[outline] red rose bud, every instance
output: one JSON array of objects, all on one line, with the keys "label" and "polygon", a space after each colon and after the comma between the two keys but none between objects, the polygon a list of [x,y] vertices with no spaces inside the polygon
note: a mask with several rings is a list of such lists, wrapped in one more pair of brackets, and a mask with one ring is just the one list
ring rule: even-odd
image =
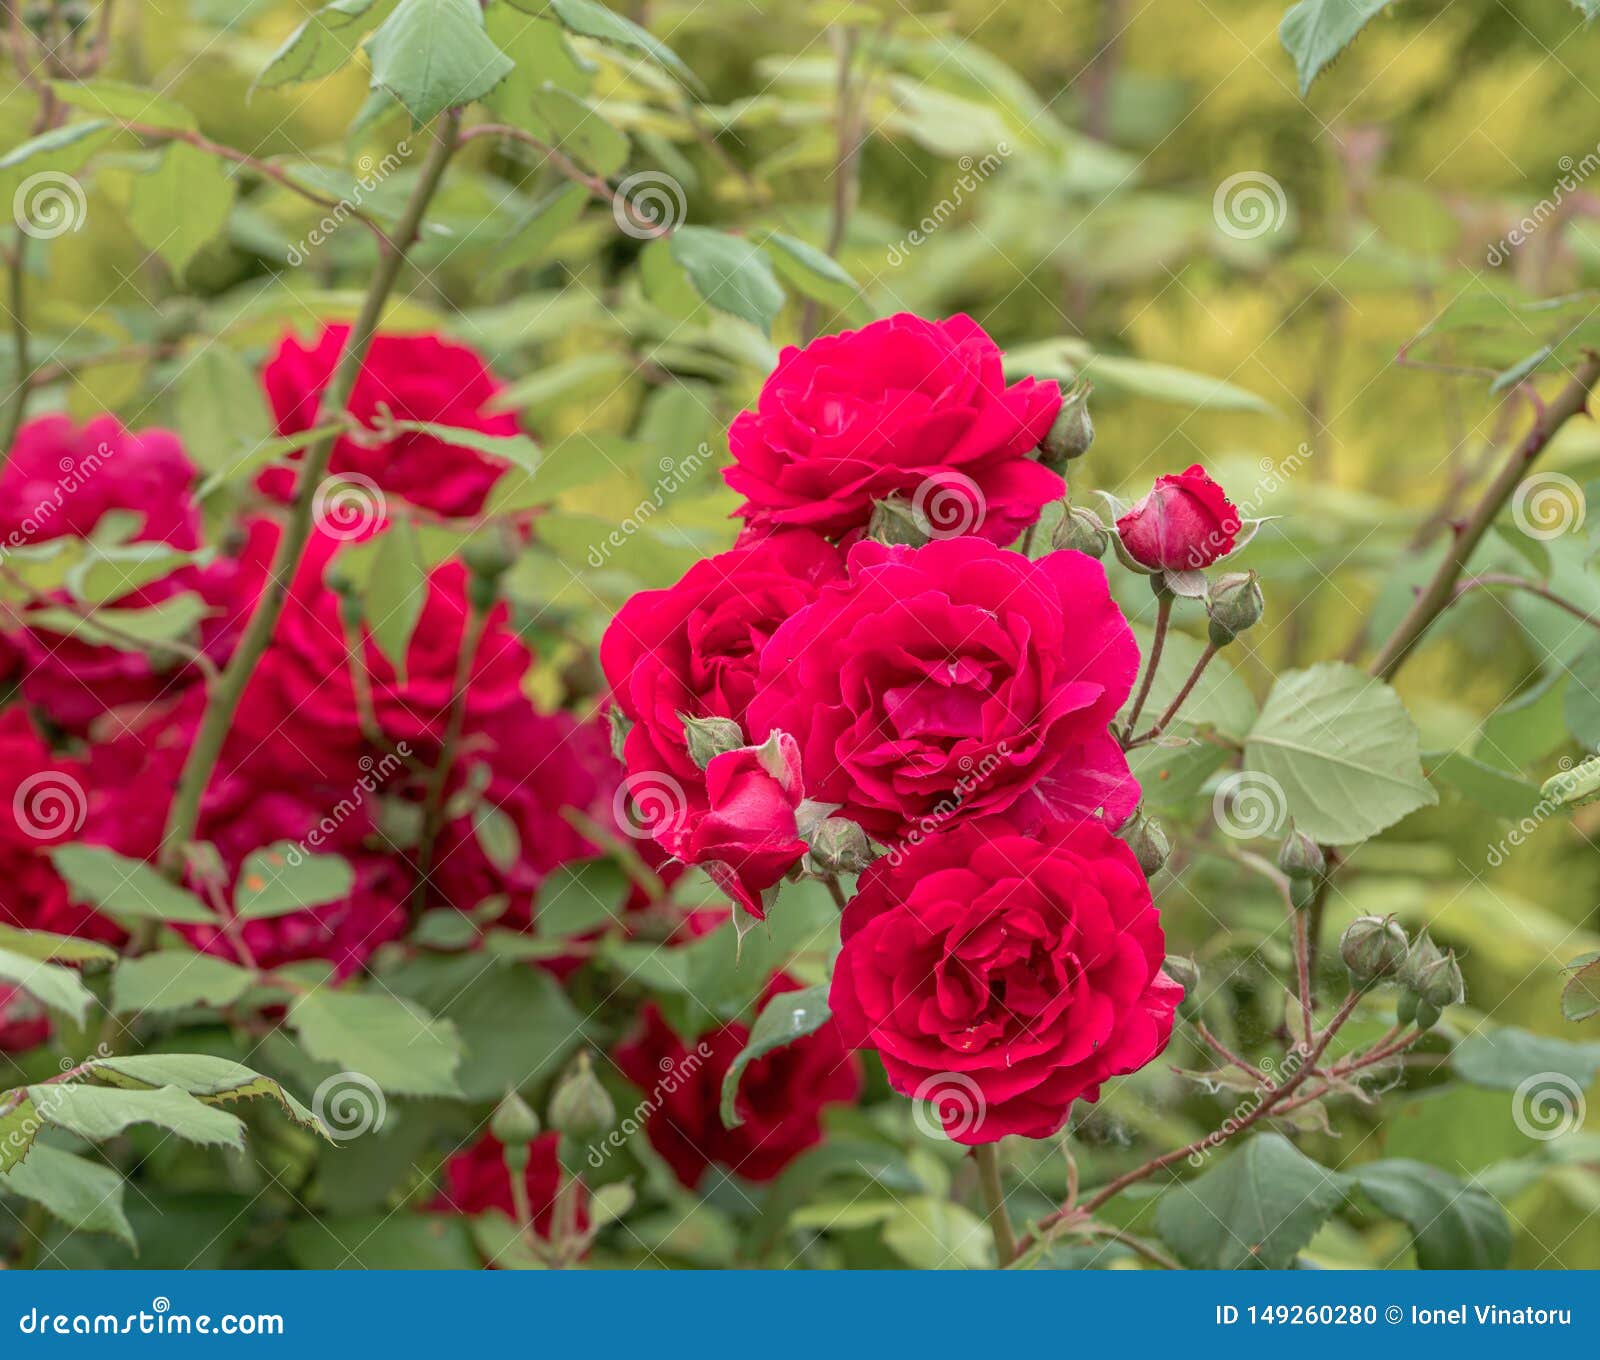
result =
[{"label": "red rose bud", "polygon": [[1040,463],[1053,471],[1063,475],[1068,462],[1086,453],[1093,443],[1095,433],[1087,402],[1090,388],[1085,384],[1081,384],[1064,394],[1062,407],[1039,446]]},{"label": "red rose bud", "polygon": [[1345,931],[1340,944],[1341,956],[1350,972],[1352,981],[1359,988],[1398,974],[1406,960],[1409,942],[1403,929],[1391,918],[1365,916],[1356,919]]},{"label": "red rose bud", "polygon": [[704,802],[696,802],[655,831],[656,841],[677,860],[702,866],[718,886],[755,918],[765,919],[764,892],[778,883],[807,851],[799,835],[797,810],[804,797],[798,745],[786,733],[774,730],[763,745],[742,747],[716,755],[706,764]]},{"label": "red rose bud", "polygon": [[1078,551],[1096,559],[1103,557],[1109,545],[1111,535],[1095,513],[1082,507],[1068,505],[1053,534],[1052,541],[1054,549]]},{"label": "red rose bud", "polygon": [[1214,647],[1227,646],[1239,634],[1254,626],[1261,618],[1264,608],[1264,601],[1256,572],[1226,574],[1213,583],[1208,593],[1206,606],[1209,623],[1209,640]]},{"label": "red rose bud", "polygon": [[855,331],[820,337],[803,348],[784,348],[753,409],[739,414],[728,434],[734,465],[724,473],[728,485],[746,499],[736,512],[755,537],[804,526],[831,540],[853,540],[866,531],[875,503],[896,495],[914,501],[919,488],[951,482],[968,487],[974,520],[966,531],[997,544],[1009,544],[1064,492],[1061,478],[1030,457],[1050,429],[1062,404],[1058,385],[1028,377],[1007,386],[1000,349],[975,321],[963,315],[936,322],[901,312]]},{"label": "red rose bud", "polygon": [[744,735],[737,722],[723,717],[698,718],[680,713],[679,717],[683,723],[685,739],[690,756],[700,768],[705,769],[714,757],[745,745]]},{"label": "red rose bud", "polygon": [[1137,562],[1150,570],[1189,571],[1204,568],[1232,550],[1243,521],[1222,489],[1197,463],[1180,474],[1159,477],[1151,491],[1116,522],[1123,549]]}]

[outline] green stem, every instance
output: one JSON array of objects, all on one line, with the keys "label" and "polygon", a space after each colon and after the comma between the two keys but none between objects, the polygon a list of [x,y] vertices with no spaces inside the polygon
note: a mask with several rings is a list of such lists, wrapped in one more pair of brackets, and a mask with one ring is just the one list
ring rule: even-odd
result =
[{"label": "green stem", "polygon": [[1129,740],[1129,748],[1145,744],[1158,738],[1175,718],[1209,664],[1220,649],[1209,642],[1177,694],[1157,721],[1142,734]]},{"label": "green stem", "polygon": [[[162,842],[159,864],[174,879],[182,870],[183,847],[195,834],[202,799],[249,680],[266,649],[286,601],[288,590],[311,534],[314,496],[327,471],[336,435],[332,432],[305,451],[296,493],[266,584],[233,655],[213,690],[175,791]],[[379,261],[339,363],[323,397],[323,409],[344,410],[405,259],[456,145],[460,113],[445,113],[434,129],[434,140],[391,242],[381,249]]]},{"label": "green stem", "polygon": [[1174,597],[1171,591],[1163,589],[1158,594],[1158,610],[1150,652],[1136,697],[1130,710],[1124,730],[1128,734],[1132,733],[1148,696],[1162,655],[1170,621]]},{"label": "green stem", "polygon": [[15,367],[15,385],[0,431],[0,467],[4,466],[24,418],[32,380],[32,365],[30,351],[30,332],[26,314],[25,286],[27,235],[19,232],[8,262],[9,300]]},{"label": "green stem", "polygon": [[973,1154],[978,1170],[980,1185],[986,1208],[986,1215],[994,1241],[998,1267],[1004,1269],[1017,1257],[1017,1244],[1013,1228],[1007,1213],[996,1144],[977,1144]]}]

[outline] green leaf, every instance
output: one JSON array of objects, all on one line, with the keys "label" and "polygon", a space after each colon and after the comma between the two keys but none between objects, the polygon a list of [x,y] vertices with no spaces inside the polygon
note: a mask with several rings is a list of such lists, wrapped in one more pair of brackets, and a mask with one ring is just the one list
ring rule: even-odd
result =
[{"label": "green leaf", "polygon": [[296,843],[282,841],[248,855],[239,872],[234,889],[234,912],[240,920],[249,920],[275,917],[348,898],[354,883],[354,872],[343,856],[307,853]]},{"label": "green leaf", "polygon": [[898,1204],[883,1231],[883,1242],[902,1260],[917,1269],[976,1269],[994,1264],[988,1229],[983,1220],[967,1208],[940,1197],[924,1195],[912,1197]]},{"label": "green leaf", "polygon": [[699,295],[713,307],[749,321],[768,335],[784,301],[784,294],[765,255],[753,242],[705,228],[684,226],[674,231],[667,241],[672,260],[681,267]]},{"label": "green leaf", "polygon": [[294,1264],[305,1270],[478,1270],[483,1264],[472,1243],[469,1219],[446,1214],[388,1212],[357,1216],[321,1216],[292,1223],[285,1236],[286,1249]]},{"label": "green leaf", "polygon": [[1280,1134],[1256,1134],[1217,1166],[1163,1194],[1156,1207],[1156,1226],[1161,1236],[1187,1266],[1198,1269],[1287,1268],[1346,1196],[1346,1178],[1311,1161]]},{"label": "green leaf", "polygon": [[525,265],[543,263],[548,249],[555,239],[578,222],[590,197],[586,189],[578,185],[566,184],[539,200],[529,212],[519,220],[495,250],[493,260],[488,263],[490,281],[498,281],[514,270]]},{"label": "green leaf", "polygon": [[745,1069],[750,1063],[777,1049],[818,1031],[831,1017],[827,983],[781,993],[771,998],[757,1017],[746,1043],[730,1064],[721,1085],[720,1112],[724,1126],[731,1129],[744,1123],[735,1106],[739,1083]]},{"label": "green leaf", "polygon": [[1531,782],[1457,752],[1442,752],[1425,755],[1426,773],[1435,783],[1448,785],[1476,803],[1506,818],[1517,820],[1535,813],[1540,801],[1540,789]]},{"label": "green leaf", "polygon": [[513,64],[486,34],[482,11],[476,0],[402,0],[365,44],[371,67],[371,87],[388,91],[404,105],[418,124],[426,123],[445,110],[483,97],[513,69]]},{"label": "green leaf", "polygon": [[126,651],[165,650],[160,644],[177,641],[190,634],[211,609],[196,592],[183,592],[149,607],[137,608],[101,607],[86,615],[66,608],[45,608],[28,612],[28,627]]},{"label": "green leaf", "polygon": [[1223,379],[1162,363],[1095,353],[1083,365],[1079,373],[1100,388],[1169,403],[1196,410],[1241,411],[1271,414],[1277,409],[1261,397]]},{"label": "green leaf", "polygon": [[413,1005],[387,995],[317,989],[294,1000],[286,1022],[297,1034],[306,1053],[313,1058],[368,1077],[390,1095],[461,1096],[454,1074],[461,1061],[461,1048],[454,1025],[432,1018]]},{"label": "green leaf", "polygon": [[254,81],[258,87],[269,88],[320,78],[336,71],[350,59],[361,37],[383,13],[388,5],[375,5],[375,0],[331,0],[299,25],[273,54]]},{"label": "green leaf", "polygon": [[40,1126],[38,1113],[25,1087],[20,1102],[8,1109],[6,1103],[16,1097],[16,1092],[6,1092],[0,1102],[0,1154],[0,1173],[7,1172],[24,1160],[34,1145]]},{"label": "green leaf", "polygon": [[86,1071],[102,1082],[135,1089],[179,1088],[206,1104],[223,1105],[245,1099],[266,1098],[274,1100],[295,1123],[327,1135],[327,1130],[319,1118],[285,1090],[278,1081],[241,1064],[211,1055],[161,1054],[95,1059],[86,1064]]},{"label": "green leaf", "polygon": [[1369,21],[1388,6],[1391,0],[1301,0],[1285,13],[1278,33],[1282,45],[1295,62],[1302,98],[1307,94],[1316,78],[1343,50]]},{"label": "green leaf", "polygon": [[0,923],[0,950],[47,962],[88,964],[115,963],[119,956],[112,947],[87,939],[33,930],[23,930]]},{"label": "green leaf", "polygon": [[[672,50],[644,29],[594,0],[550,0],[550,8],[568,31],[645,55],[692,89],[703,88],[693,73]],[[526,0],[519,0],[519,7],[527,8]]]},{"label": "green leaf", "polygon": [[177,380],[176,414],[185,449],[205,473],[231,472],[237,463],[274,435],[272,419],[255,373],[237,353],[219,341],[211,341],[190,357]]},{"label": "green leaf", "polygon": [[479,804],[472,811],[472,823],[474,835],[485,855],[497,869],[507,873],[516,863],[521,853],[521,837],[515,821],[502,809],[488,804]]},{"label": "green leaf", "polygon": [[1600,17],[1600,0],[1568,0],[1575,7],[1587,21],[1593,21],[1596,17]]},{"label": "green leaf", "polygon": [[768,232],[762,242],[778,273],[801,294],[838,308],[848,307],[857,300],[860,290],[856,281],[835,260],[804,241],[778,232]]},{"label": "green leaf", "polygon": [[[167,575],[196,559],[195,553],[176,550],[163,543],[147,542],[107,545],[80,540],[83,544],[83,556],[67,573],[67,587],[74,597],[84,603],[97,606],[123,596]],[[97,616],[104,611],[96,609]]]},{"label": "green leaf", "polygon": [[626,163],[630,149],[627,136],[606,121],[591,103],[580,96],[557,86],[534,91],[530,99],[534,131],[568,157],[603,177],[612,175]]},{"label": "green leaf", "polygon": [[79,1026],[84,1023],[94,999],[73,969],[46,962],[0,948],[0,981],[14,985],[54,1012],[69,1017]]},{"label": "green leaf", "polygon": [[1600,1041],[1573,1042],[1509,1027],[1486,1033],[1481,1031],[1468,1037],[1453,1050],[1450,1063],[1458,1075],[1474,1085],[1500,1090],[1517,1090],[1526,1080],[1550,1074],[1585,1089],[1600,1071]]},{"label": "green leaf", "polygon": [[613,859],[599,858],[560,866],[547,877],[540,888],[534,916],[535,930],[541,935],[564,939],[580,936],[614,923],[629,892],[628,877]]},{"label": "green leaf", "polygon": [[1575,970],[1564,986],[1561,996],[1562,1013],[1565,1018],[1572,1021],[1584,1021],[1600,1013],[1600,956],[1576,963]]},{"label": "green leaf", "polygon": [[423,421],[395,421],[385,428],[400,432],[416,432],[426,434],[452,447],[464,447],[516,465],[531,473],[537,471],[541,458],[541,450],[537,443],[526,435],[493,435],[478,431]]},{"label": "green leaf", "polygon": [[1561,771],[1544,782],[1540,792],[1541,799],[1558,808],[1579,808],[1600,800],[1600,757],[1592,757],[1569,769]]},{"label": "green leaf", "polygon": [[381,534],[344,550],[338,564],[358,585],[366,622],[374,642],[394,666],[403,684],[410,641],[425,604],[427,571],[416,526],[409,518],[398,518]]},{"label": "green leaf", "polygon": [[1490,1195],[1436,1167],[1416,1161],[1393,1159],[1361,1165],[1348,1174],[1383,1212],[1404,1221],[1413,1231],[1418,1264],[1421,1269],[1489,1270],[1505,1268],[1513,1245],[1510,1225],[1503,1210]]},{"label": "green leaf", "polygon": [[1437,796],[1420,769],[1418,733],[1400,699],[1389,686],[1342,662],[1327,662],[1278,678],[1245,742],[1245,767],[1274,781],[1282,791],[1287,811],[1301,831],[1321,842],[1343,846],[1365,840],[1419,808],[1436,804]]},{"label": "green leaf", "polygon": [[97,79],[86,81],[56,80],[51,82],[51,90],[60,101],[94,115],[101,115],[117,121],[164,129],[194,131],[199,127],[195,114],[176,100],[164,96],[144,86],[110,79]]},{"label": "green leaf", "polygon": [[215,925],[216,917],[197,897],[169,882],[149,864],[122,856],[102,847],[74,844],[51,850],[52,861],[73,892],[74,897],[118,918]]},{"label": "green leaf", "polygon": [[175,949],[156,952],[125,961],[116,971],[112,979],[111,1006],[116,1013],[162,1012],[202,1005],[221,1009],[240,998],[254,982],[252,973],[214,956]]},{"label": "green leaf", "polygon": [[166,262],[175,278],[180,278],[198,251],[225,228],[237,186],[217,158],[183,142],[172,142],[163,153],[155,169],[135,178],[127,221],[139,242]]},{"label": "green leaf", "polygon": [[244,1126],[238,1118],[203,1102],[174,1085],[141,1090],[108,1088],[75,1083],[30,1086],[29,1095],[40,1119],[46,1124],[95,1142],[109,1139],[140,1123],[163,1128],[194,1144],[244,1147]]},{"label": "green leaf", "polygon": [[214,469],[203,480],[195,493],[202,499],[208,498],[220,485],[252,474],[261,467],[326,438],[339,436],[347,430],[347,422],[341,418],[286,436],[266,438],[240,454],[225,466]]},{"label": "green leaf", "polygon": [[93,152],[116,135],[119,130],[115,124],[104,119],[66,125],[26,140],[0,156],[0,174],[21,167],[32,173],[42,170],[52,170],[70,174],[80,168]]},{"label": "green leaf", "polygon": [[1579,653],[1568,665],[1572,683],[1567,684],[1563,706],[1563,717],[1569,732],[1578,743],[1591,751],[1600,746],[1600,698],[1595,692],[1600,683],[1600,646],[1591,646]]},{"label": "green leaf", "polygon": [[99,1232],[116,1236],[132,1247],[137,1245],[123,1208],[124,1181],[116,1171],[50,1146],[38,1146],[25,1161],[0,1176],[0,1190],[38,1204],[72,1231]]}]

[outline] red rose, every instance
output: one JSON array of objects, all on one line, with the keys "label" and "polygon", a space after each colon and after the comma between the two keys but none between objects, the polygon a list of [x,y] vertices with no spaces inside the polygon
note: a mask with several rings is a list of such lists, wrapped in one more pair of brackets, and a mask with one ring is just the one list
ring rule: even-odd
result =
[{"label": "red rose", "polygon": [[937,534],[972,533],[1004,545],[1037,519],[1043,506],[1065,494],[1063,480],[1030,457],[1054,422],[1062,401],[1058,386],[1028,378],[1006,386],[1000,350],[976,322],[962,314],[938,323],[903,312],[854,331],[819,338],[803,348],[785,347],[754,408],[737,416],[729,431],[734,466],[724,473],[728,485],[747,498],[737,513],[754,533],[801,525],[836,540],[865,530],[875,501],[898,495],[920,506]]},{"label": "red rose", "polygon": [[1100,815],[1114,827],[1134,809],[1140,790],[1107,726],[1129,693],[1138,665],[1138,648],[1097,561],[1067,550],[1034,560],[965,536],[913,549],[863,541],[850,551],[847,579],[831,584],[780,628],[763,651],[758,692],[750,707],[748,737],[758,741],[777,729],[797,734],[808,798],[835,805],[884,844],[922,837],[953,815],[1008,812],[1022,827],[1046,818]]},{"label": "red rose", "polygon": [[1175,571],[1203,569],[1232,550],[1242,523],[1238,511],[1221,488],[1197,463],[1179,474],[1158,477],[1152,490],[1116,522],[1122,544],[1133,558],[1146,567]]},{"label": "red rose", "polygon": [[758,662],[769,637],[784,621],[815,598],[819,585],[838,576],[843,566],[836,550],[809,533],[786,533],[697,562],[672,588],[641,592],[630,598],[607,628],[599,653],[617,707],[634,724],[626,739],[625,758],[631,777],[667,776],[681,787],[666,786],[670,801],[683,806],[683,789],[702,786],[703,774],[688,753],[681,714],[697,717],[725,717],[742,724],[756,689]]},{"label": "red rose", "polygon": [[778,882],[807,850],[797,831],[796,811],[803,797],[798,746],[788,734],[776,731],[761,747],[748,746],[714,755],[706,769],[706,804],[693,804],[680,815],[668,817],[652,831],[658,843],[680,862],[703,866],[714,882],[753,916],[764,919],[763,892]]},{"label": "red rose", "polygon": [[[433,335],[378,335],[370,346],[346,409],[369,428],[378,423],[382,405],[395,420],[425,422],[499,435],[516,434],[519,428],[514,413],[486,414],[482,409],[502,389],[479,356],[470,349]],[[428,433],[406,432],[377,443],[342,436],[333,447],[329,472],[365,475],[386,492],[447,516],[475,516],[506,465],[473,450],[444,442]],[[262,374],[280,434],[291,435],[318,425],[321,399],[349,335],[348,325],[328,325],[310,348],[287,335]],[[293,494],[296,466],[270,468],[261,478],[262,489],[285,501]]]},{"label": "red rose", "polygon": [[1182,989],[1163,975],[1164,937],[1146,881],[1131,850],[1097,822],[1055,823],[1024,836],[1002,821],[963,823],[910,849],[898,866],[880,859],[864,875],[841,920],[842,941],[829,1001],[845,1043],[878,1051],[893,1088],[930,1104],[950,1138],[964,1144],[988,1143],[1010,1134],[1044,1138],[1063,1127],[1075,1099],[1097,1100],[1102,1081],[1147,1065],[1167,1044]]},{"label": "red rose", "polygon": [[0,1053],[21,1053],[38,1046],[49,1038],[51,1027],[49,1018],[41,1006],[28,994],[9,984],[0,983]]},{"label": "red rose", "polygon": [[[744,1121],[734,1129],[725,1128],[719,1115],[722,1079],[750,1036],[747,1025],[733,1022],[700,1036],[692,1049],[671,1029],[654,1002],[645,1007],[639,1032],[616,1050],[615,1058],[620,1071],[646,1094],[650,1107],[646,1125],[648,1139],[686,1188],[695,1188],[712,1162],[749,1181],[768,1181],[778,1175],[795,1157],[821,1140],[820,1116],[825,1105],[853,1100],[860,1090],[860,1063],[845,1048],[832,1021],[813,1033],[750,1063],[741,1076],[735,1108]],[[799,987],[794,979],[780,973],[772,979],[759,1002]]]},{"label": "red rose", "polygon": [[[0,478],[0,551],[66,537],[88,537],[114,515],[132,517],[126,542],[162,543],[182,552],[194,551],[200,544],[200,511],[191,491],[197,473],[174,434],[163,430],[128,431],[112,416],[102,416],[76,428],[65,415],[48,415],[30,422],[20,430]],[[199,673],[167,656],[155,663],[144,653],[89,642],[71,634],[23,628],[6,639],[25,699],[61,726],[76,733],[110,708],[146,702],[193,681]],[[155,605],[202,582],[202,573],[192,565],[182,564],[106,603],[129,610]],[[215,654],[213,631],[202,630],[207,649]]]},{"label": "red rose", "polygon": [[[473,1216],[497,1210],[514,1219],[516,1210],[502,1144],[487,1131],[477,1141],[451,1156],[444,1165],[439,1193],[428,1206],[431,1210]],[[537,1137],[529,1146],[530,1158],[523,1174],[536,1235],[551,1240],[556,1201],[564,1179],[557,1155],[558,1135],[552,1132]],[[587,1196],[581,1189],[577,1225],[581,1231],[588,1228]]]}]

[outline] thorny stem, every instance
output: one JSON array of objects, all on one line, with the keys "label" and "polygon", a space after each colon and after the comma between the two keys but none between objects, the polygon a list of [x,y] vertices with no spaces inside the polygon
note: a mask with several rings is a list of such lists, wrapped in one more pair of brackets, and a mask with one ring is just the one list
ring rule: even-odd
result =
[{"label": "thorny stem", "polygon": [[1017,1256],[1017,1242],[1006,1208],[996,1145],[992,1143],[975,1145],[973,1155],[977,1166],[981,1192],[986,1208],[986,1216],[993,1237],[998,1267],[1004,1269]]},{"label": "thorny stem", "polygon": [[1143,676],[1124,728],[1124,733],[1132,733],[1149,694],[1162,654],[1172,612],[1174,596],[1170,591],[1163,589],[1158,596],[1158,607],[1150,653],[1147,659]]},{"label": "thorny stem", "polygon": [[[314,496],[327,471],[337,433],[331,433],[306,449],[295,496],[263,591],[228,664],[212,690],[194,742],[187,757],[169,813],[158,862],[163,871],[174,879],[181,873],[184,845],[193,837],[198,822],[201,802],[248,682],[267,646],[286,602],[288,590],[311,534]],[[378,264],[338,365],[321,401],[324,409],[344,411],[388,299],[456,145],[460,111],[450,111],[434,127],[434,139],[392,240],[381,247]]]},{"label": "thorny stem", "polygon": [[1200,679],[1203,673],[1220,649],[1214,644],[1208,642],[1182,686],[1167,708],[1154,724],[1143,733],[1131,739],[1128,744],[1128,750],[1158,739],[1174,719]]},{"label": "thorny stem", "polygon": [[1496,573],[1483,573],[1462,579],[1455,587],[1455,597],[1459,598],[1475,589],[1499,587],[1524,591],[1548,602],[1590,626],[1600,630],[1600,617],[1583,609],[1539,582],[1510,574]]}]

